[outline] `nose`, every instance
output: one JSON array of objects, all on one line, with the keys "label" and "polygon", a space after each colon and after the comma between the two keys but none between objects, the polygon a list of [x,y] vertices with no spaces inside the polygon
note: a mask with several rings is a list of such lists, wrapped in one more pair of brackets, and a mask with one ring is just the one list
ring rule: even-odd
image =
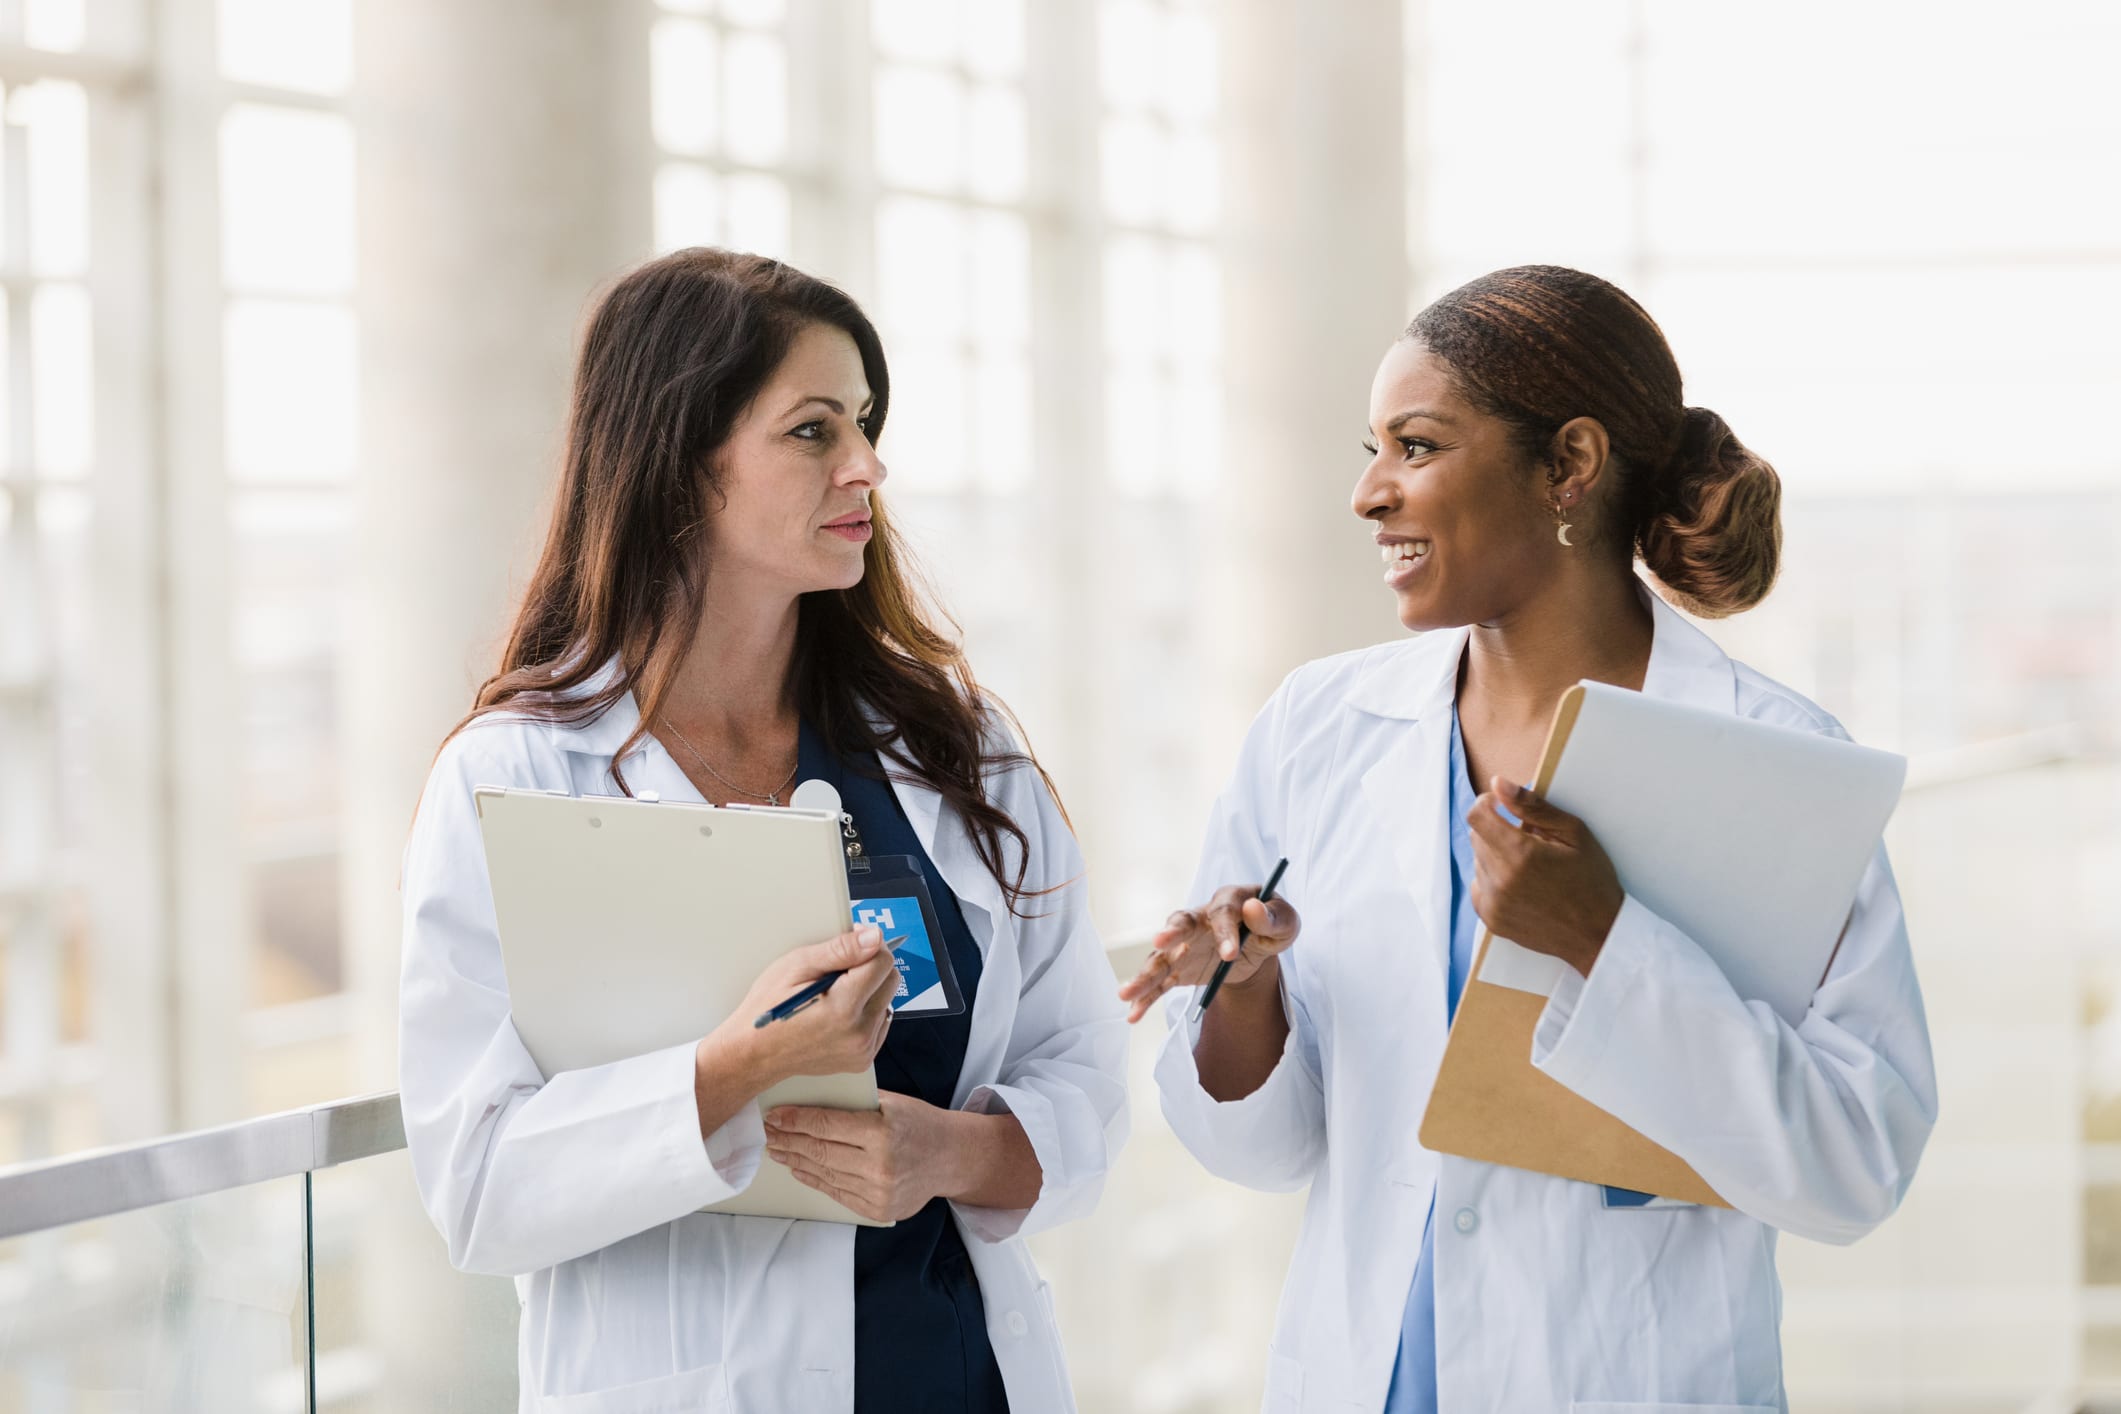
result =
[{"label": "nose", "polygon": [[1351,508],[1358,517],[1368,520],[1377,520],[1388,514],[1400,504],[1400,494],[1381,453],[1367,466],[1355,485],[1351,499]]},{"label": "nose", "polygon": [[865,487],[873,491],[888,479],[888,471],[873,447],[864,439],[856,439],[856,447],[835,478],[837,484],[844,487]]}]

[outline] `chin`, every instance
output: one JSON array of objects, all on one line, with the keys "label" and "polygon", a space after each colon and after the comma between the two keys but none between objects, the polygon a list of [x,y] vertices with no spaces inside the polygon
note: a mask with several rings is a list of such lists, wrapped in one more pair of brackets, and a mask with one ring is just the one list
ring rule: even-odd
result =
[{"label": "chin", "polygon": [[1451,613],[1447,606],[1437,604],[1425,596],[1403,593],[1396,596],[1397,617],[1405,629],[1416,633],[1461,627],[1472,620],[1464,616]]},{"label": "chin", "polygon": [[813,578],[812,589],[819,591],[845,591],[858,586],[864,578],[866,567],[865,557],[858,556],[848,562],[822,566]]}]

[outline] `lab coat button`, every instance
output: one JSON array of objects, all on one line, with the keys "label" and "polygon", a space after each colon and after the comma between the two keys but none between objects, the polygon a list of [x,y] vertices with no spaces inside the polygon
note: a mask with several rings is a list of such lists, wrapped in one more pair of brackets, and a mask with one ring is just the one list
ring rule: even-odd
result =
[{"label": "lab coat button", "polygon": [[1012,1311],[1007,1314],[1006,1321],[1007,1328],[1012,1336],[1021,1338],[1028,1333],[1028,1323],[1024,1315],[1019,1311]]},{"label": "lab coat button", "polygon": [[1454,1217],[1454,1227],[1460,1234],[1469,1235],[1475,1232],[1479,1224],[1479,1218],[1474,1209],[1467,1207],[1458,1210]]}]

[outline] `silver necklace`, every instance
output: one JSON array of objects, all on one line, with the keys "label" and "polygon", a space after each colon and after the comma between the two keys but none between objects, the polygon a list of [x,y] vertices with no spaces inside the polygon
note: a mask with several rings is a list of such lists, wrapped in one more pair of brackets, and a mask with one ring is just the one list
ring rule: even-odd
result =
[{"label": "silver necklace", "polygon": [[712,766],[698,749],[666,716],[663,723],[701,766],[718,782],[735,793],[760,801],[777,808],[781,803],[780,796],[792,784],[800,766],[800,757],[784,780],[774,791],[767,793],[751,791],[731,781]]}]

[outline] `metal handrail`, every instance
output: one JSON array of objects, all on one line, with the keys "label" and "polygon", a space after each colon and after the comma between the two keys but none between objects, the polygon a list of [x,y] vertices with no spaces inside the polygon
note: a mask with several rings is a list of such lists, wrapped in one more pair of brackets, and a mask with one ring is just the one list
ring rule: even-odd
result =
[{"label": "metal handrail", "polygon": [[404,1148],[406,1140],[396,1091],[339,1100],[203,1130],[0,1168],[0,1240],[305,1173]]},{"label": "metal handrail", "polygon": [[[208,1129],[0,1168],[0,1240],[309,1172],[406,1147],[397,1091],[343,1099]],[[1129,934],[1106,949],[1119,977],[1131,976],[1147,949],[1147,934]]]}]

